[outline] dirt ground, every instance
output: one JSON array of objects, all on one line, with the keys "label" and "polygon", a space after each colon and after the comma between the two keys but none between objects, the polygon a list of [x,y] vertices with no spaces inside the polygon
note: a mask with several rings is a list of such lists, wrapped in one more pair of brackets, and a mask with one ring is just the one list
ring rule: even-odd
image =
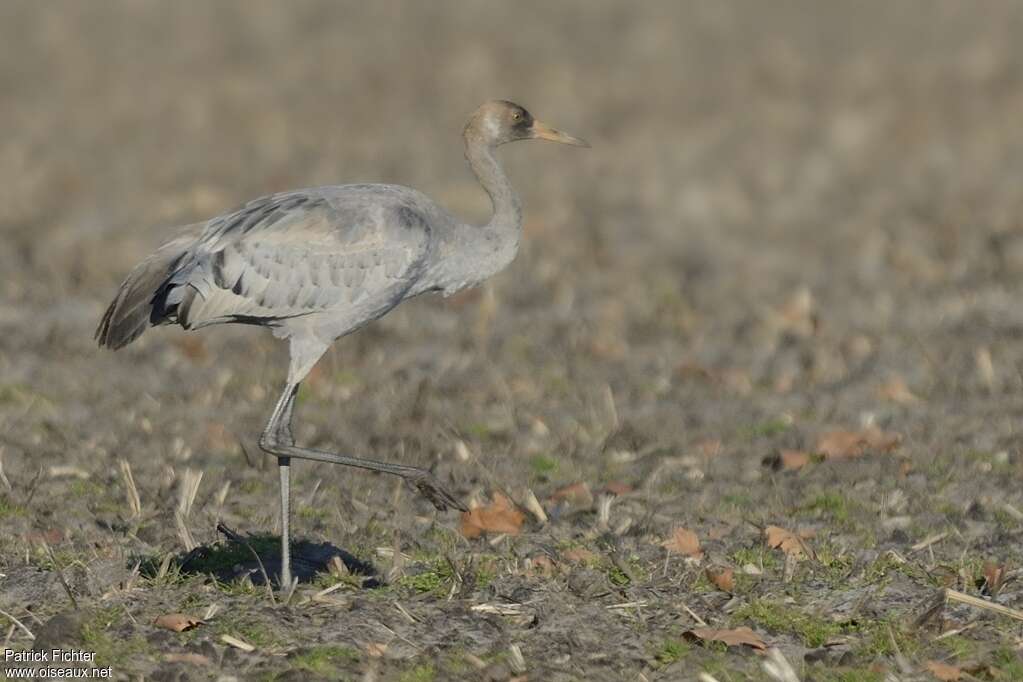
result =
[{"label": "dirt ground", "polygon": [[[801,681],[1023,680],[1023,499],[1023,305],[1023,4],[1011,2],[454,2],[5,1],[0,9],[0,463],[0,636],[11,650],[60,647],[90,652],[120,680],[769,680],[759,643],[779,651]],[[523,508],[494,514],[521,531],[466,538],[459,513],[441,513],[387,477],[302,461],[293,466],[296,537],[343,548],[373,566],[377,581],[323,572],[285,599],[248,578],[214,580],[202,571],[250,561],[224,545],[218,522],[247,535],[271,565],[277,522],[277,470],[254,443],[284,379],[285,351],[264,329],[220,327],[193,334],[162,327],[118,354],[97,349],[91,333],[122,277],[177,225],[200,221],[265,192],[374,180],[415,186],[466,218],[485,221],[489,204],[463,163],[459,133],[468,113],[491,96],[516,100],[553,125],[591,140],[589,151],[529,142],[500,151],[525,204],[526,236],[518,259],[487,286],[449,299],[422,297],[336,345],[301,391],[296,438],[307,445],[428,466],[466,503],[487,508],[498,492]],[[727,646],[698,629],[751,628],[756,646]],[[180,634],[153,624],[171,612],[206,621]],[[177,561],[193,540],[208,550],[197,572]],[[180,500],[201,473],[190,509]]]}]

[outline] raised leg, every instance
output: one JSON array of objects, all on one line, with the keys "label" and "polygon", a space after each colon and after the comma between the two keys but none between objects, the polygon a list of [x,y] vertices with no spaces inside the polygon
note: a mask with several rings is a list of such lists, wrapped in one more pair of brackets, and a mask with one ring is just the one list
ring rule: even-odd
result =
[{"label": "raised leg", "polygon": [[291,428],[295,400],[300,382],[322,353],[324,348],[297,348],[293,339],[292,348],[292,363],[287,383],[260,438],[259,445],[263,451],[278,458],[280,478],[281,521],[282,543],[280,584],[285,588],[291,584],[290,555],[290,461],[292,457],[356,467],[399,476],[433,503],[436,508],[443,511],[449,508],[466,511],[466,507],[456,498],[445,490],[430,472],[421,468],[354,457],[295,446]]}]

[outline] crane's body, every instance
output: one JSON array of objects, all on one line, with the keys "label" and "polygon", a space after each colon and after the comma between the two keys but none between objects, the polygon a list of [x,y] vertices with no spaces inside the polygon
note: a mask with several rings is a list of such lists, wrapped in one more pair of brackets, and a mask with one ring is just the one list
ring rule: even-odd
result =
[{"label": "crane's body", "polygon": [[431,291],[448,295],[483,281],[508,265],[517,254],[522,224],[521,206],[493,151],[498,145],[518,139],[541,138],[577,145],[586,143],[537,123],[527,111],[506,101],[485,102],[465,127],[466,157],[493,203],[493,218],[484,226],[465,225],[423,194],[403,186],[372,184],[343,185],[285,192],[254,199],[240,208],[192,227],[139,264],[130,274],[107,309],[95,334],[101,345],[116,349],[133,341],[150,326],[175,323],[189,330],[226,322],[264,326],[291,343],[288,382],[259,441],[263,450],[279,459],[281,482],[282,558],[280,584],[291,584],[289,549],[289,469],[291,457],[331,462],[399,475],[422,492],[439,508],[465,508],[425,470],[297,447],[291,432],[292,413],[298,385],[335,340],[381,317],[403,301]]}]

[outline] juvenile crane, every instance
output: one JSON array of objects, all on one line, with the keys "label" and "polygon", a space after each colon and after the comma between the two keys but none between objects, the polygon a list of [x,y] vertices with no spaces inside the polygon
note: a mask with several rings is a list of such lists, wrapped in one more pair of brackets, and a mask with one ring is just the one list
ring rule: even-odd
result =
[{"label": "juvenile crane", "polygon": [[235,211],[211,219],[197,230],[164,245],[134,268],[120,287],[94,334],[100,346],[117,350],[136,339],[150,326],[173,323],[190,330],[217,324],[236,323],[269,327],[276,337],[289,340],[290,363],[286,384],[259,439],[260,449],[277,458],[280,479],[281,557],[280,586],[291,586],[289,468],[293,457],[356,467],[396,475],[418,490],[440,510],[466,508],[427,471],[420,468],[299,447],[292,436],[293,407],[299,384],[333,342],[380,317],[405,300],[432,291],[447,296],[485,280],[509,265],[517,253],[522,231],[522,205],[494,152],[499,145],[519,140],[543,139],[576,146],[589,146],[584,141],[548,127],[519,105],[494,99],[476,109],[464,129],[465,157],[493,204],[491,221],[480,227],[461,222],[423,194],[408,187],[380,184],[356,184],[289,191],[254,199]]}]

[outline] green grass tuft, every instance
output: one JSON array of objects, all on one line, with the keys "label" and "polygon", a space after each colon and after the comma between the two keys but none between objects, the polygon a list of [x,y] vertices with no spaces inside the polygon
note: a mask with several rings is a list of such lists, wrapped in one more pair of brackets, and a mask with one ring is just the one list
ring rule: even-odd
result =
[{"label": "green grass tuft", "polygon": [[734,621],[750,621],[770,631],[791,633],[800,637],[805,646],[812,648],[820,647],[831,638],[843,632],[843,626],[816,615],[805,613],[795,608],[766,599],[758,599],[736,610],[732,615]]},{"label": "green grass tuft", "polygon": [[353,664],[359,661],[360,653],[351,646],[317,646],[305,649],[289,657],[289,662],[296,669],[308,671],[321,676],[330,676],[336,673],[338,667],[347,664]]}]

